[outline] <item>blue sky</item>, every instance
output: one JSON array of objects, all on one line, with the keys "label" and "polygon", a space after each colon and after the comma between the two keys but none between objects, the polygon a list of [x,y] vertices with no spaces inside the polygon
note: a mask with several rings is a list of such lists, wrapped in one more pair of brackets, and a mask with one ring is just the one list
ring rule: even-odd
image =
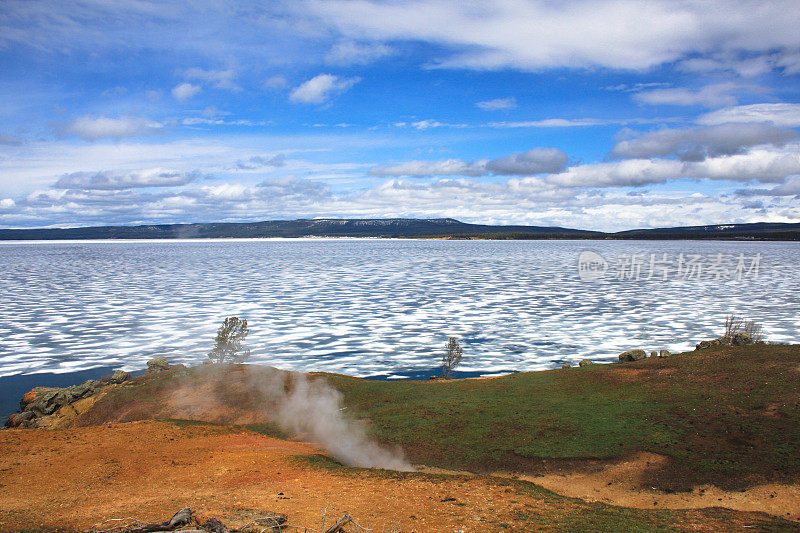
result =
[{"label": "blue sky", "polygon": [[550,225],[607,230],[712,223],[800,220],[800,5],[795,1],[469,1],[415,0],[392,2],[361,0],[226,3],[212,0],[162,2],[52,1],[5,0],[0,11],[0,228],[343,217],[451,217],[470,222]]}]

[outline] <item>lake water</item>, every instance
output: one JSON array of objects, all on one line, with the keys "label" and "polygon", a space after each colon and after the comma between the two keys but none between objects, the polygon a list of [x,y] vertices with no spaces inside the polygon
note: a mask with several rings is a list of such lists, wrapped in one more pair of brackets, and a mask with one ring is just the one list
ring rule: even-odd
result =
[{"label": "lake water", "polygon": [[[436,368],[448,336],[458,337],[464,349],[462,370],[490,374],[504,371],[542,369],[586,358],[612,362],[620,352],[630,348],[686,350],[702,339],[719,336],[726,314],[734,312],[762,323],[768,340],[800,343],[800,247],[797,243],[562,241],[459,241],[348,239],[32,242],[0,243],[0,375],[41,372],[70,372],[96,367],[142,368],[153,356],[164,355],[171,361],[196,364],[204,360],[223,317],[247,317],[250,327],[251,361],[287,369],[341,372],[359,376],[382,375],[393,378]],[[589,249],[607,261],[606,275],[583,281],[578,268],[579,254]]]}]

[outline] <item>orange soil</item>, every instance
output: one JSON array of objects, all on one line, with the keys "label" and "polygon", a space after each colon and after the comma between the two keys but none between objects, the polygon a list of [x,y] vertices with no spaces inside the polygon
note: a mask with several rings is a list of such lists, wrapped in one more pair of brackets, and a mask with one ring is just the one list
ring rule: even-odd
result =
[{"label": "orange soil", "polygon": [[164,521],[181,507],[190,506],[201,516],[215,516],[231,527],[239,527],[249,521],[249,511],[287,513],[291,524],[320,529],[323,509],[327,509],[327,525],[347,511],[361,524],[375,532],[484,530],[488,521],[500,520],[529,505],[543,511],[542,501],[483,478],[441,478],[418,476],[397,479],[361,471],[340,473],[306,466],[290,457],[320,453],[313,445],[279,440],[237,429],[199,425],[179,426],[169,422],[134,422],[104,426],[43,431],[23,429],[0,431],[0,530],[39,526],[86,529],[106,519],[132,517],[145,521]]},{"label": "orange soil", "polygon": [[[146,522],[164,521],[181,508],[189,506],[202,518],[214,516],[230,527],[240,527],[261,514],[275,512],[288,514],[290,524],[319,531],[324,509],[328,525],[347,511],[361,525],[377,533],[401,532],[516,531],[554,530],[553,520],[587,510],[594,504],[516,488],[507,481],[485,476],[399,475],[378,471],[314,468],[296,457],[321,453],[311,444],[278,440],[234,427],[178,424],[166,421],[146,421],[67,429],[19,429],[0,431],[0,531],[13,531],[21,528],[54,527],[85,530],[108,519],[133,517]],[[676,512],[674,527],[690,531],[741,531],[765,515],[728,513],[724,516],[699,510]]]},{"label": "orange soil", "polygon": [[681,509],[717,506],[743,511],[759,511],[793,520],[800,520],[800,485],[771,484],[754,486],[744,491],[725,491],[713,486],[701,486],[688,493],[667,493],[655,490],[643,490],[641,486],[645,470],[665,464],[667,458],[656,454],[643,452],[627,460],[591,472],[551,474],[540,476],[522,476],[518,478],[530,481],[560,494],[590,501],[599,501],[621,506],[648,509],[668,508]]}]

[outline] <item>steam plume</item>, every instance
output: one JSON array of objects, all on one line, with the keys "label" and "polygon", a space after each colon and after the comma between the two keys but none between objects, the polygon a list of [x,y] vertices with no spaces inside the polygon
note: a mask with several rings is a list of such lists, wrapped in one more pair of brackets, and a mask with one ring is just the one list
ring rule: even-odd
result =
[{"label": "steam plume", "polygon": [[369,439],[363,426],[356,422],[347,420],[342,413],[342,398],[340,393],[321,380],[310,381],[303,375],[296,375],[292,389],[288,394],[282,386],[274,419],[283,430],[297,437],[309,438],[323,446],[331,455],[349,466],[390,469],[404,471],[412,471],[413,467],[403,458],[400,450],[392,451],[386,449]]},{"label": "steam plume", "polygon": [[267,367],[254,367],[246,365],[208,364],[197,368],[192,376],[185,376],[170,393],[156,417],[197,419],[220,423],[250,424],[263,421],[265,417],[278,425],[282,431],[296,438],[316,442],[335,458],[349,466],[412,471],[413,467],[405,460],[399,448],[392,450],[384,448],[368,437],[364,425],[347,417],[342,406],[342,395],[322,379],[309,380],[305,374],[284,371]]}]

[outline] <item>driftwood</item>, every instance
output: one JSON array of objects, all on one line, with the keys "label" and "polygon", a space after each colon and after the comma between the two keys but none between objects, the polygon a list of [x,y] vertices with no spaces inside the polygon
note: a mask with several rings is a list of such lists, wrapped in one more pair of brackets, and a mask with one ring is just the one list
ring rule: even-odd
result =
[{"label": "driftwood", "polygon": [[[271,516],[262,516],[245,525],[242,529],[229,529],[219,520],[212,517],[207,519],[202,524],[193,514],[190,508],[184,508],[179,511],[168,521],[157,523],[144,523],[133,518],[115,519],[107,520],[90,528],[86,533],[145,533],[168,532],[174,531],[184,533],[237,533],[243,531],[252,531],[252,526],[268,527],[270,531],[279,531],[289,528],[301,529],[297,526],[288,525],[286,514],[275,513]],[[351,525],[360,530],[370,531],[360,526],[347,512],[333,525],[325,530],[323,513],[323,533],[346,533],[345,526]],[[120,525],[109,527],[103,526],[110,523],[119,523]],[[196,529],[190,530],[182,529],[193,525]]]},{"label": "driftwood", "polygon": [[192,521],[192,512],[190,508],[185,508],[178,511],[168,522],[147,524],[143,526],[126,530],[125,533],[147,533],[159,531],[169,531],[177,529],[179,527],[190,525]]},{"label": "driftwood", "polygon": [[96,525],[89,530],[90,533],[148,533],[166,531],[172,531],[182,527],[192,525],[193,520],[191,508],[184,508],[179,511],[170,519],[164,522],[144,524],[134,519],[114,519],[105,521],[98,525],[106,524],[110,522],[120,522],[130,520],[136,525],[118,526],[113,527],[110,529],[99,529]]},{"label": "driftwood", "polygon": [[349,514],[344,514],[334,525],[327,529],[324,533],[345,533],[343,527],[352,521],[352,519]]},{"label": "driftwood", "polygon": [[227,527],[218,520],[212,517],[206,520],[201,526],[202,528],[210,533],[230,533]]},{"label": "driftwood", "polygon": [[270,516],[264,516],[257,518],[246,524],[241,529],[246,531],[249,527],[270,528],[273,530],[281,530],[289,527],[300,528],[296,526],[290,526],[287,522],[288,518],[286,514],[278,513],[274,513]]}]

